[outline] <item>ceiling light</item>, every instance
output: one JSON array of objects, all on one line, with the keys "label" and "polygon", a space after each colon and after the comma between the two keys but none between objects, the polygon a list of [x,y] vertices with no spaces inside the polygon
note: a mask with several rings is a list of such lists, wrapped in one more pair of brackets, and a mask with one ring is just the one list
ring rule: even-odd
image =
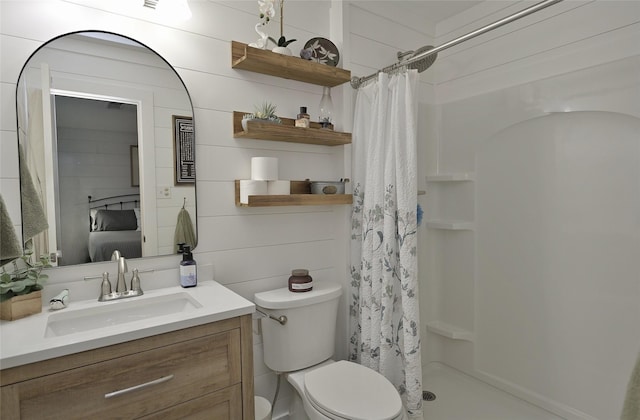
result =
[{"label": "ceiling light", "polygon": [[143,5],[144,7],[148,7],[154,9],[155,9],[157,5],[159,0],[144,0],[144,4]]}]

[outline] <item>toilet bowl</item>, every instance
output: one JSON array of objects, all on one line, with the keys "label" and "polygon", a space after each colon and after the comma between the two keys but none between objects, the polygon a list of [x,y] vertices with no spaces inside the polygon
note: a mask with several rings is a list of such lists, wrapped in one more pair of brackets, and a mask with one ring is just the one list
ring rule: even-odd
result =
[{"label": "toilet bowl", "polygon": [[256,293],[254,299],[258,311],[264,316],[260,321],[261,325],[264,362],[271,370],[283,373],[295,390],[289,410],[289,420],[405,420],[406,416],[398,391],[383,375],[369,368],[352,362],[332,360],[335,343],[336,324],[339,299],[343,290],[339,284],[327,282],[314,282],[312,292],[294,293],[285,288]]},{"label": "toilet bowl", "polygon": [[286,374],[286,378],[296,391],[289,416],[290,420],[406,420],[406,415],[399,396],[394,386],[382,375],[368,368],[358,364],[346,361],[337,361],[330,360],[316,366],[299,371]]}]

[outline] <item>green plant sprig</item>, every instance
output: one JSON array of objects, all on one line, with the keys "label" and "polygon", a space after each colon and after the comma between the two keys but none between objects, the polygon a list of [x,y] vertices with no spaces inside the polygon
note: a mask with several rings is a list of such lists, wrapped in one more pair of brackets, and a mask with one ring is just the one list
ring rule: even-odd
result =
[{"label": "green plant sprig", "polygon": [[[0,300],[6,300],[16,296],[28,294],[35,291],[41,290],[43,287],[41,283],[48,279],[49,275],[41,273],[43,269],[52,267],[47,256],[42,256],[38,262],[31,262],[32,253],[27,253],[18,259],[12,262],[13,268],[12,272],[7,272],[5,266],[0,268]],[[21,267],[17,264],[21,259]]]},{"label": "green plant sprig", "polygon": [[276,41],[273,37],[269,37],[270,42],[271,41],[279,47],[286,47],[290,44],[296,41],[296,39],[292,39],[288,40],[283,36],[282,36]]}]

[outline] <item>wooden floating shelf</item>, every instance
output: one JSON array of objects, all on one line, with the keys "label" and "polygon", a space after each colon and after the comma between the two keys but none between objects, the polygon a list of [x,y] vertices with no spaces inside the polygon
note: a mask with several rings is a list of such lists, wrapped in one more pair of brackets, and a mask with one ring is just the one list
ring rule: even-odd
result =
[{"label": "wooden floating shelf", "polygon": [[240,180],[235,180],[235,202],[237,207],[258,207],[281,206],[318,205],[340,205],[352,203],[352,194],[337,194],[327,195],[310,193],[310,181],[291,181],[291,195],[250,195],[248,198],[248,203],[240,203]]},{"label": "wooden floating shelf", "polygon": [[322,129],[320,123],[312,122],[310,128],[299,127],[295,127],[295,120],[288,118],[281,118],[282,124],[263,122],[256,120],[251,120],[247,122],[247,131],[244,131],[242,125],[242,119],[245,112],[234,111],[233,116],[233,133],[234,138],[246,138],[297,143],[334,146],[350,144],[352,138],[351,133],[340,132],[328,129]]},{"label": "wooden floating shelf", "polygon": [[307,60],[293,56],[288,56],[261,49],[250,47],[246,44],[232,40],[232,68],[241,69],[269,75],[329,87],[337,86],[349,81],[351,77],[351,71]]}]

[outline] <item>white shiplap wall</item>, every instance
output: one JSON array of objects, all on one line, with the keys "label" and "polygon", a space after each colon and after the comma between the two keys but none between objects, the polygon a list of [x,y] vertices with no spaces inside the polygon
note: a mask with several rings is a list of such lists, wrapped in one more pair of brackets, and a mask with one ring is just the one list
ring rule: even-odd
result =
[{"label": "white shiplap wall", "polygon": [[[230,40],[253,42],[257,37],[253,29],[257,21],[257,3],[253,1],[212,2],[203,0],[189,1],[194,18],[186,22],[165,21],[139,3],[126,0],[99,1],[87,0],[47,1],[4,1],[0,3],[1,53],[0,94],[2,113],[0,124],[2,162],[0,189],[14,215],[19,215],[18,198],[17,163],[10,156],[15,156],[15,85],[22,65],[33,51],[49,39],[67,32],[90,29],[111,31],[133,38],[152,48],[174,66],[184,81],[193,101],[197,136],[197,187],[199,244],[194,257],[202,267],[212,264],[215,279],[250,299],[255,292],[284,286],[292,268],[307,267],[315,281],[346,281],[347,266],[345,225],[348,215],[348,206],[256,208],[237,208],[234,204],[234,180],[250,177],[250,158],[254,156],[271,156],[279,158],[280,179],[340,179],[345,169],[343,148],[247,140],[234,140],[232,136],[232,110],[251,111],[254,105],[268,99],[278,105],[278,114],[295,117],[300,106],[307,106],[313,119],[322,92],[319,86],[230,69]],[[300,40],[291,46],[295,52],[309,39],[315,36],[329,37],[330,1],[288,2],[285,13],[285,36]],[[260,337],[255,335],[256,394],[272,398],[274,378],[262,363]],[[98,274],[111,265],[97,265],[56,269],[49,282],[54,284],[58,278],[78,278]],[[161,257],[129,263],[133,266],[176,267],[178,257]],[[345,337],[338,337],[336,357],[344,357]],[[333,90],[337,108],[341,106],[342,87]],[[268,28],[269,35],[278,36],[278,22],[274,21]],[[346,325],[346,311],[342,306],[339,324]],[[341,130],[344,123],[338,119],[336,129]]]}]

